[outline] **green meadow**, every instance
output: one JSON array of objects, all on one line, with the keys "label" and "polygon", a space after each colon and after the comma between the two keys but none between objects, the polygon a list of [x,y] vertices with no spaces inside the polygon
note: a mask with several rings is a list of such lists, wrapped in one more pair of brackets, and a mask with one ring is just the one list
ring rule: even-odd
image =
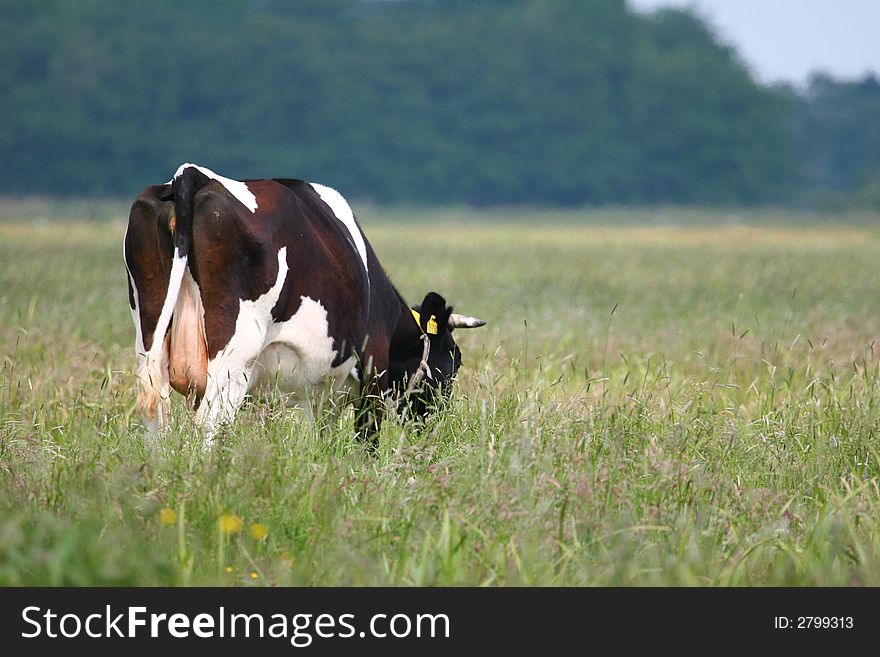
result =
[{"label": "green meadow", "polygon": [[585,212],[441,210],[417,214],[362,209],[362,225],[389,274],[409,302],[435,289],[460,311],[487,319],[484,329],[459,332],[464,361],[452,399],[423,426],[387,420],[375,455],[353,438],[351,415],[320,431],[276,399],[252,400],[207,452],[180,397],[174,397],[175,430],[154,443],[143,433],[134,409],[133,339],[121,250],[124,212],[94,211],[17,204],[0,226],[0,585],[880,585],[880,233],[875,219],[800,218],[757,213],[721,215],[677,210]]}]

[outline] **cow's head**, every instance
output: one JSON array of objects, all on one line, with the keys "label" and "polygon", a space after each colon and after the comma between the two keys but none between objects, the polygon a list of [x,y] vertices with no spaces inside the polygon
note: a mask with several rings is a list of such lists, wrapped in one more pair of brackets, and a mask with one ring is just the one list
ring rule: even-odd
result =
[{"label": "cow's head", "polygon": [[476,328],[487,324],[483,320],[454,313],[441,295],[431,291],[425,297],[422,303],[410,309],[409,316],[402,317],[392,344],[389,367],[391,382],[402,405],[414,414],[424,415],[439,395],[448,396],[454,378],[461,364],[461,352],[453,337],[453,330],[461,328]]}]

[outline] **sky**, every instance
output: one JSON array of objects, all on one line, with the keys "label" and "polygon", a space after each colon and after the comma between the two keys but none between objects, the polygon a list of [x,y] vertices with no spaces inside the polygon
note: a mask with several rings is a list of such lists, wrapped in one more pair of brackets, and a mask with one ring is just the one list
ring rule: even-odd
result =
[{"label": "sky", "polygon": [[782,81],[802,85],[812,71],[823,71],[839,78],[862,78],[868,71],[880,76],[880,0],[626,0],[638,12],[669,6],[694,8],[714,26],[722,41],[734,46],[757,80],[766,83]]}]

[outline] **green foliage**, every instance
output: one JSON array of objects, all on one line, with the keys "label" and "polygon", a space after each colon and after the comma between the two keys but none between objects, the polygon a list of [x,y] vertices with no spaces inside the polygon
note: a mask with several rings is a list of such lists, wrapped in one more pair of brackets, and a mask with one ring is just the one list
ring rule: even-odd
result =
[{"label": "green foliage", "polygon": [[862,204],[871,207],[880,207],[880,199],[877,189],[880,178],[880,80],[871,75],[855,81],[836,81],[825,75],[817,74],[812,77],[803,97],[796,100],[796,127],[795,132],[798,156],[803,162],[800,185],[805,203],[818,202],[825,205]]},{"label": "green foliage", "polygon": [[[415,222],[382,224],[368,211],[360,213],[382,262],[410,300],[437,288],[462,310],[490,320],[480,331],[460,332],[464,364],[451,404],[421,428],[388,421],[375,456],[354,440],[350,415],[321,434],[276,399],[248,404],[214,449],[204,452],[188,411],[176,396],[174,432],[157,444],[149,444],[134,415],[133,338],[120,253],[123,226],[106,223],[0,223],[0,584],[7,585],[478,585],[880,585],[880,379],[875,342],[880,326],[878,235],[875,225],[715,227],[725,216],[689,216],[690,228],[630,225],[630,215],[528,214],[521,223],[504,223],[496,213],[452,212],[410,217]],[[411,244],[432,244],[430,261],[413,259]]]},{"label": "green foliage", "polygon": [[755,84],[730,49],[721,46],[703,23],[687,12],[665,11],[644,17],[630,12],[622,0],[579,2],[568,0],[366,2],[354,0],[187,2],[118,3],[101,0],[24,3],[6,0],[0,6],[0,193],[134,197],[145,185],[165,181],[181,162],[195,161],[234,177],[291,176],[327,181],[353,197],[395,202],[496,204],[753,203],[785,199],[797,168],[785,123],[787,106],[779,95]]}]

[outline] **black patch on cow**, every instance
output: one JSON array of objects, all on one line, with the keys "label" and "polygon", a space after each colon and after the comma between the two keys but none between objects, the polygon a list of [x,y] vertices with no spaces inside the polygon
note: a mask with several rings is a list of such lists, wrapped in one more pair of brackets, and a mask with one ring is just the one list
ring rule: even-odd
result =
[{"label": "black patch on cow", "polygon": [[128,296],[130,308],[135,311],[135,304],[132,286],[131,285],[131,280],[130,276],[127,276]]}]

